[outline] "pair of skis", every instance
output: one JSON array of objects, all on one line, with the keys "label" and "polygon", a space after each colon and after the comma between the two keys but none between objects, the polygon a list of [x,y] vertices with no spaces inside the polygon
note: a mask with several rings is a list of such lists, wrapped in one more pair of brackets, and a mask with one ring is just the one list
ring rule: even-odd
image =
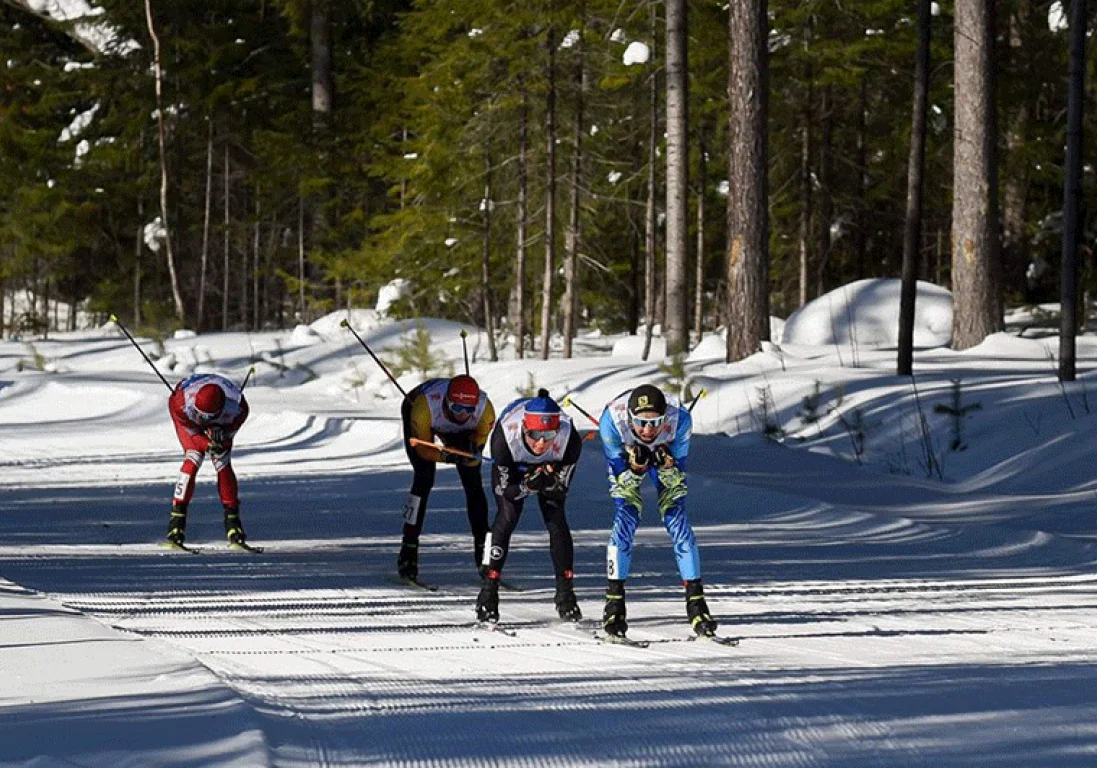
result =
[{"label": "pair of skis", "polygon": [[[397,576],[394,579],[395,583],[411,587],[422,589],[431,592],[439,591],[439,585],[425,582],[417,578]],[[525,591],[523,586],[510,582],[504,580],[500,580],[500,587],[505,590],[515,592],[521,592]]]},{"label": "pair of skis", "polygon": [[[616,635],[595,631],[591,636],[602,642],[637,648],[647,648],[651,645],[650,641],[633,639],[623,635]],[[725,646],[732,647],[739,645],[739,638],[712,634],[698,635],[694,634],[685,639],[689,641],[706,641]]]},{"label": "pair of skis", "polygon": [[[615,635],[596,630],[585,629],[577,622],[568,622],[578,630],[587,633],[591,637],[599,642],[635,648],[650,648],[651,641],[634,639],[623,635]],[[733,647],[739,645],[739,638],[713,634],[697,635],[688,636],[687,641],[706,641],[729,647]],[[477,629],[502,634],[513,638],[518,636],[517,630],[511,627],[492,622],[478,621],[475,625]]]},{"label": "pair of skis", "polygon": [[[198,548],[182,543],[178,543],[167,541],[161,543],[161,546],[168,549],[185,552],[192,554],[201,554],[212,548]],[[261,553],[265,551],[265,547],[256,546],[243,542],[227,544],[227,549],[235,551],[247,552],[255,554]]]}]

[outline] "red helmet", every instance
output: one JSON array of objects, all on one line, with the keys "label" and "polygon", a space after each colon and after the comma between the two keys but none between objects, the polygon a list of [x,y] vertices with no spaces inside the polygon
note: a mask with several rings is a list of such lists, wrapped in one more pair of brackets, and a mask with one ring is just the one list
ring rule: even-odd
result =
[{"label": "red helmet", "polygon": [[201,387],[195,395],[194,400],[194,407],[200,414],[208,418],[214,417],[221,413],[225,403],[225,394],[222,388],[215,383],[207,383]]},{"label": "red helmet", "polygon": [[452,378],[447,388],[445,398],[447,403],[474,409],[478,405],[480,397],[480,389],[476,381],[470,376],[461,374]]}]

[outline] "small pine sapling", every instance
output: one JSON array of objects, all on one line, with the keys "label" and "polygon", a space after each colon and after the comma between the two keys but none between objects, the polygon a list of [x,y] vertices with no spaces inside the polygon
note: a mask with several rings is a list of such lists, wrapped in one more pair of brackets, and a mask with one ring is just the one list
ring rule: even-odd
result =
[{"label": "small pine sapling", "polygon": [[515,387],[515,390],[520,397],[527,398],[531,398],[535,396],[539,388],[532,373],[527,371],[527,378],[526,383]]},{"label": "small pine sapling", "polygon": [[952,431],[952,439],[950,443],[951,450],[955,452],[965,450],[968,444],[963,440],[962,429],[964,420],[966,416],[975,411],[981,409],[981,403],[977,402],[969,404],[965,406],[961,404],[962,392],[961,379],[951,379],[951,405],[937,404],[934,409],[936,413],[949,415],[951,419]]},{"label": "small pine sapling", "polygon": [[453,375],[453,363],[432,350],[432,338],[429,332],[421,322],[417,322],[415,329],[403,336],[401,345],[394,350],[396,357],[388,364],[394,376],[399,376],[408,372],[416,372],[424,379],[434,375]]},{"label": "small pine sapling", "polygon": [[660,364],[659,369],[666,377],[662,383],[665,388],[676,394],[683,403],[691,401],[695,398],[692,389],[692,379],[686,371],[684,355],[679,354],[665,360]]}]

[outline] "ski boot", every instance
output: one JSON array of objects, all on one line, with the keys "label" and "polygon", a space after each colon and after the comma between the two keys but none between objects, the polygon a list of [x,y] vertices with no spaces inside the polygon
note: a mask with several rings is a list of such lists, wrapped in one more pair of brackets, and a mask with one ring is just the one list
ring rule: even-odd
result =
[{"label": "ski boot", "polygon": [[239,506],[224,506],[224,522],[226,534],[229,544],[242,545],[246,543],[246,535],[241,522],[239,512]]},{"label": "ski boot", "polygon": [[626,610],[624,586],[625,581],[610,579],[608,583],[603,619],[603,629],[609,635],[624,637],[627,631]]},{"label": "ski boot", "polygon": [[490,571],[478,595],[476,607],[477,620],[481,622],[497,623],[499,619],[499,576],[498,572]]},{"label": "ski boot", "polygon": [[579,622],[582,618],[582,614],[577,602],[573,586],[573,575],[570,569],[556,579],[556,589],[554,601],[557,612],[561,620],[569,622]]},{"label": "ski boot", "polygon": [[183,546],[185,539],[185,529],[186,523],[187,505],[175,501],[172,505],[170,516],[169,529],[167,536],[167,541],[172,544],[178,546]]},{"label": "ski boot", "polygon": [[414,581],[418,580],[418,542],[412,542],[405,538],[403,541],[397,560],[397,571],[399,579]]},{"label": "ski boot", "polygon": [[709,612],[703,592],[702,583],[700,579],[685,581],[687,608],[687,616],[696,635],[709,636],[715,635],[718,625]]}]

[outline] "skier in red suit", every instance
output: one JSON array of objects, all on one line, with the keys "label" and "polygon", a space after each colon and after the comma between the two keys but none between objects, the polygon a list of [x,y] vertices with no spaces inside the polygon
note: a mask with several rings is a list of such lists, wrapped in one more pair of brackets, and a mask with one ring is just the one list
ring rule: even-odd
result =
[{"label": "skier in red suit", "polygon": [[168,400],[169,411],[185,456],[174,492],[167,538],[170,543],[180,545],[184,544],[187,509],[193,494],[197,472],[208,453],[217,472],[219,496],[224,508],[224,519],[226,534],[230,544],[244,545],[246,537],[240,518],[237,479],[231,465],[231,451],[234,437],[249,415],[249,407],[240,388],[227,378],[214,374],[195,374],[181,381]]}]

